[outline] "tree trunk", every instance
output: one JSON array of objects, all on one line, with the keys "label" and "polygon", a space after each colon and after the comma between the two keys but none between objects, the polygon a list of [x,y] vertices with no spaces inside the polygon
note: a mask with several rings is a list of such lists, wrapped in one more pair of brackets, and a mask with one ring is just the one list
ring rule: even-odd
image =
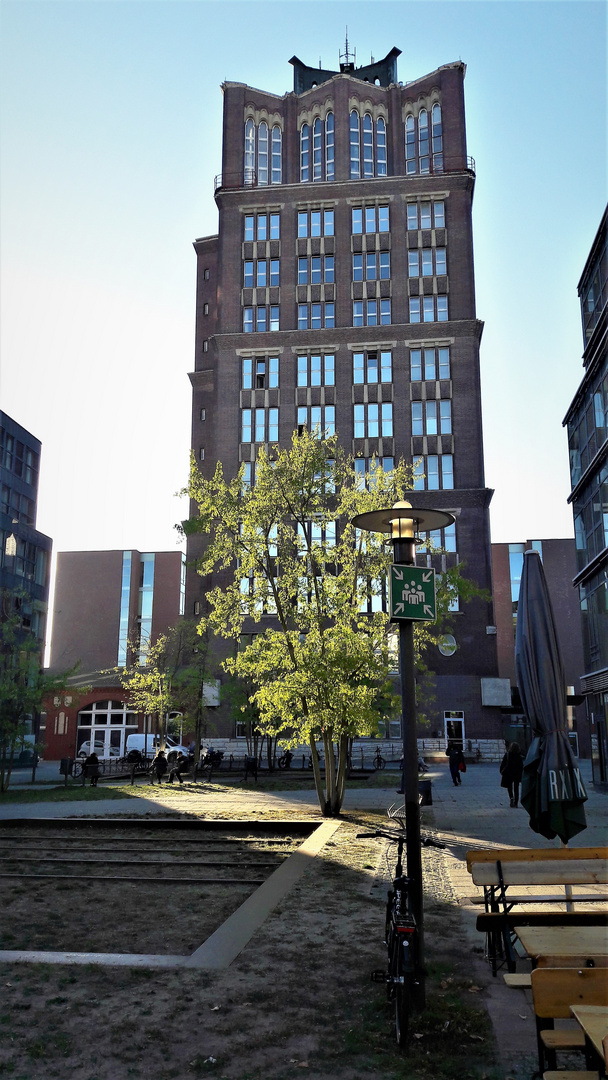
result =
[{"label": "tree trunk", "polygon": [[338,747],[338,761],[336,787],[337,807],[336,814],[339,814],[343,803],[345,788],[345,784],[348,768],[348,761],[350,754],[350,748],[352,741],[346,734],[340,736]]},{"label": "tree trunk", "polygon": [[331,814],[321,776],[319,762],[318,753],[315,741],[311,734],[309,741],[314,780],[321,811],[324,817],[331,816]]}]

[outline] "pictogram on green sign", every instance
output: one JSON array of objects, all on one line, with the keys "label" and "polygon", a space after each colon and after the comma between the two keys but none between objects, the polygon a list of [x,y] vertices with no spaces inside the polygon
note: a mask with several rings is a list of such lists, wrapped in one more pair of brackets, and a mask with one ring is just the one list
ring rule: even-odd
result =
[{"label": "pictogram on green sign", "polygon": [[406,565],[393,564],[390,569],[390,618],[394,620],[404,619],[420,621],[436,621],[435,571],[429,568]]}]

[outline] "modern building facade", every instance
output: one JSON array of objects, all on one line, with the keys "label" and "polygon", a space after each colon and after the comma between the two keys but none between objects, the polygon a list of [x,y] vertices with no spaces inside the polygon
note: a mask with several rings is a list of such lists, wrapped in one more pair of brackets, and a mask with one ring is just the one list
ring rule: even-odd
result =
[{"label": "modern building facade", "polygon": [[[578,594],[572,583],[576,570],[575,539],[558,539],[528,540],[524,542],[492,544],[493,591],[499,676],[508,680],[514,690],[517,685],[515,662],[515,636],[520,585],[525,550],[537,550],[541,557],[555,621],[565,674],[569,700],[568,711],[569,730],[574,751],[581,757],[591,757],[591,744],[585,709],[580,696],[580,681],[585,670],[584,665]],[[513,693],[513,712],[503,716],[503,732],[507,741],[517,740],[527,746],[532,737],[516,693]]]},{"label": "modern building facade", "polygon": [[573,580],[579,591],[585,666],[580,688],[585,696],[592,740],[593,777],[596,784],[608,785],[608,417],[608,263],[607,240],[608,211],[605,211],[578,285],[584,342],[583,362],[584,375],[563,422],[567,427],[570,456],[571,492],[569,499],[573,508],[576,550],[576,571]]},{"label": "modern building facade", "polygon": [[[244,465],[246,483],[255,483],[255,458],[261,444],[289,444],[294,430],[319,427],[336,434],[356,459],[356,470],[364,475],[374,454],[386,470],[401,458],[417,467],[412,502],[454,512],[457,524],[436,537],[447,551],[446,560],[466,560],[466,574],[491,593],[491,564],[488,508],[491,496],[484,479],[479,363],[482,324],[476,316],[471,218],[475,171],[467,152],[464,105],[465,64],[452,62],[409,84],[397,82],[397,48],[381,61],[358,69],[346,54],[338,72],[311,68],[293,57],[294,91],[279,95],[235,82],[224,83],[222,170],[216,181],[219,232],[194,242],[198,261],[192,446],[204,477],[211,477],[219,460],[230,477]],[[454,613],[455,652],[449,648],[430,659],[436,677],[433,727],[437,735],[494,736],[500,729],[501,688],[497,684],[496,641],[491,603],[477,600]],[[187,581],[187,614],[200,610],[208,584],[191,569]],[[201,549],[202,537],[191,537],[187,553],[190,566]]]},{"label": "modern building facade", "polygon": [[52,543],[51,539],[36,529],[38,487],[41,449],[41,442],[5,413],[0,412],[0,591],[2,601],[2,618],[18,614],[24,629],[34,634],[40,644],[41,660],[45,641]]},{"label": "modern building facade", "polygon": [[128,734],[142,729],[142,719],[129,708],[127,695],[116,675],[107,673],[145,659],[146,645],[177,624],[184,613],[185,587],[185,556],[179,551],[142,553],[133,551],[58,552],[52,630],[50,672],[62,672],[79,665],[70,680],[68,693],[57,698],[46,710],[45,757],[51,760],[75,756],[82,743],[90,739],[104,745],[107,756],[122,754]]}]

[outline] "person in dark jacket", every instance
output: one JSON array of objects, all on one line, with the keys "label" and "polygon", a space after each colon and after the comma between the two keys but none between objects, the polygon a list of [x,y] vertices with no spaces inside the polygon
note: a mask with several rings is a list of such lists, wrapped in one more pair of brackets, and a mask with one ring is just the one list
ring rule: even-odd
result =
[{"label": "person in dark jacket", "polygon": [[168,780],[168,782],[172,783],[175,776],[181,785],[183,784],[182,775],[180,774],[187,772],[190,766],[189,762],[182,752],[180,752],[175,764],[171,769]]},{"label": "person in dark jacket", "polygon": [[461,774],[466,768],[462,746],[456,742],[450,741],[446,749],[446,755],[448,755],[450,772],[454,785],[457,786],[461,784]]},{"label": "person in dark jacket", "polygon": [[513,808],[517,807],[519,802],[519,788],[523,771],[523,759],[520,747],[517,743],[511,743],[508,748],[503,758],[500,766],[501,780],[501,787],[507,788],[510,799],[510,807]]},{"label": "person in dark jacket", "polygon": [[84,764],[85,772],[85,777],[89,777],[91,786],[96,787],[98,780],[100,771],[99,764],[99,759],[95,753],[91,753],[85,760]]},{"label": "person in dark jacket", "polygon": [[162,784],[162,777],[166,774],[168,767],[168,763],[164,751],[159,750],[153,762],[150,774],[150,780],[153,785],[154,783],[154,778],[156,775],[159,785]]}]

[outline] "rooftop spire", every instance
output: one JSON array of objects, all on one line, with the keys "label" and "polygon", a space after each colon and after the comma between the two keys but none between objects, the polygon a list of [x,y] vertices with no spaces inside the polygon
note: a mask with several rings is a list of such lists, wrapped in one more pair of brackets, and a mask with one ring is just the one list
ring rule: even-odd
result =
[{"label": "rooftop spire", "polygon": [[341,72],[349,72],[354,70],[356,62],[356,49],[352,52],[349,51],[348,35],[348,28],[346,25],[345,42],[345,48],[344,53],[339,53],[339,64]]}]

